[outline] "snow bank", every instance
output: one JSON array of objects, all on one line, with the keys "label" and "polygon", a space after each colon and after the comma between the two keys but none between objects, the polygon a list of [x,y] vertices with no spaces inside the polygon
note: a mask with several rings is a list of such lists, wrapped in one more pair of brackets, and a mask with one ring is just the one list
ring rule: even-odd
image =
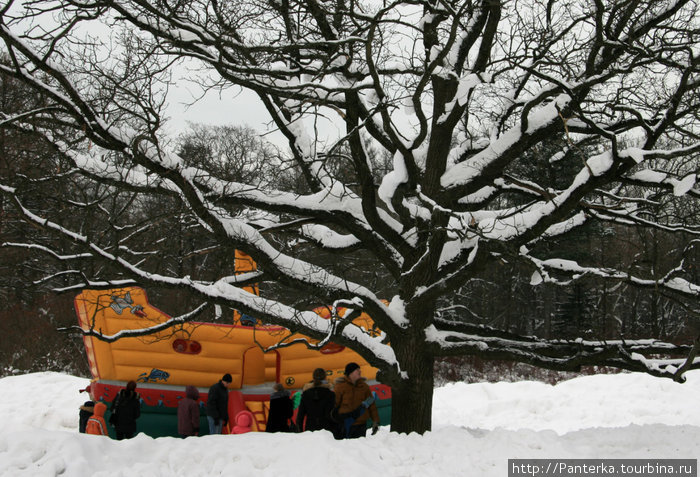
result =
[{"label": "snow bank", "polygon": [[181,439],[169,438],[153,439],[142,434],[127,442],[77,433],[77,408],[87,397],[77,392],[88,380],[54,373],[38,373],[0,379],[0,415],[5,428],[0,436],[0,476],[188,476],[234,475],[238,477],[263,475],[316,476],[340,475],[385,476],[465,475],[506,476],[508,458],[694,458],[700,454],[700,410],[693,404],[700,392],[700,374],[691,372],[685,385],[637,374],[605,375],[577,378],[554,386],[533,382],[482,384],[452,384],[435,390],[434,431],[423,435],[397,435],[383,427],[377,435],[353,441],[336,441],[326,432],[295,434],[252,434]]}]

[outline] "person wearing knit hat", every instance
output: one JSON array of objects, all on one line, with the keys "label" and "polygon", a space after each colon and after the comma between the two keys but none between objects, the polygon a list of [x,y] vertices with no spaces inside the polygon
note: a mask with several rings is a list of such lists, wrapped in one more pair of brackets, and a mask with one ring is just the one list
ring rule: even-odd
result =
[{"label": "person wearing knit hat", "polygon": [[206,408],[207,418],[210,430],[210,434],[221,434],[223,427],[228,421],[228,387],[232,382],[232,374],[226,373],[221,380],[210,387],[207,398]]},{"label": "person wearing knit hat", "polygon": [[351,362],[346,365],[344,374],[346,375],[344,376],[348,376],[356,370],[360,369],[360,367],[357,363],[353,362]]},{"label": "person wearing knit hat", "polygon": [[338,438],[356,438],[366,436],[367,422],[371,417],[373,433],[376,433],[380,422],[377,408],[374,402],[375,399],[365,379],[361,375],[361,368],[357,363],[351,362],[346,365],[344,376],[337,379],[334,389],[335,393],[335,406],[337,410],[338,416],[342,417],[342,426]]}]

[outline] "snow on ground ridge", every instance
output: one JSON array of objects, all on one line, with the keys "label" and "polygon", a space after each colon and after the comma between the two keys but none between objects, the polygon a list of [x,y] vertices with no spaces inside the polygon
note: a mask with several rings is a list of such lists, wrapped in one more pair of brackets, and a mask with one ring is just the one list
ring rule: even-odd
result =
[{"label": "snow on ground ridge", "polygon": [[700,453],[700,406],[696,405],[700,390],[700,372],[691,372],[685,385],[641,374],[600,375],[577,378],[552,386],[538,382],[451,384],[434,390],[433,431],[422,435],[398,435],[383,427],[377,435],[353,441],[335,441],[328,433],[278,434],[254,433],[237,436],[208,436],[187,439],[165,438],[153,439],[142,434],[127,442],[77,434],[77,409],[87,397],[78,392],[89,380],[55,373],[37,373],[0,379],[0,414],[4,432],[0,436],[0,476],[201,476],[224,475],[248,476],[281,474],[295,476],[361,475],[366,476],[460,475],[505,476],[508,458],[696,458]]}]

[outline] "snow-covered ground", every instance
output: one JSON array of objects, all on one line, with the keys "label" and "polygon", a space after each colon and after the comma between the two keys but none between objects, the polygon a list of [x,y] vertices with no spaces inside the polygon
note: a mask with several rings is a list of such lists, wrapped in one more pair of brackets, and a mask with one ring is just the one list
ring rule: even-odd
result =
[{"label": "snow-covered ground", "polygon": [[185,439],[165,438],[153,439],[142,434],[127,442],[77,433],[78,406],[87,398],[77,391],[88,383],[86,379],[54,373],[37,373],[0,379],[0,476],[129,476],[247,476],[270,475],[301,476],[465,476],[508,476],[508,458],[697,458],[700,453],[700,372],[691,372],[685,385],[640,374],[602,375],[578,378],[554,386],[533,382],[482,384],[452,384],[435,390],[432,432],[422,435],[397,435],[383,428],[377,435],[353,441],[335,441],[328,433],[278,434],[253,433],[235,436],[209,436]]}]

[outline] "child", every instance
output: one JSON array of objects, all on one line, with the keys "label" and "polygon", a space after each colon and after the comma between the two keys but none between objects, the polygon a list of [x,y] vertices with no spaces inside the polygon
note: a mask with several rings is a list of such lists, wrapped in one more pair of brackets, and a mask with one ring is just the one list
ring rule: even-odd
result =
[{"label": "child", "polygon": [[94,407],[94,412],[92,416],[88,419],[86,427],[86,432],[87,434],[108,436],[107,426],[103,416],[107,410],[107,406],[101,402],[97,402]]},{"label": "child", "polygon": [[251,432],[254,418],[251,412],[247,411],[241,411],[236,415],[235,422],[235,426],[233,427],[232,434],[242,434],[246,433]]}]

